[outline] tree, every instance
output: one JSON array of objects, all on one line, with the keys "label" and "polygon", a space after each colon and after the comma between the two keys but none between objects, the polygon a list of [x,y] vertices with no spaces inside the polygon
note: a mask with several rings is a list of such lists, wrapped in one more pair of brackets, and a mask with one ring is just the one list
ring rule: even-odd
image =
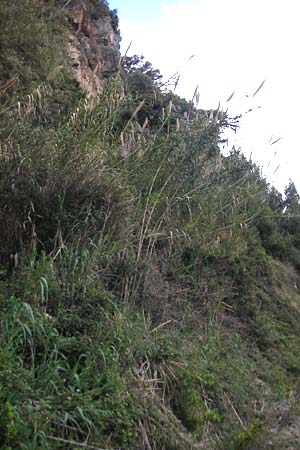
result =
[{"label": "tree", "polygon": [[145,61],[144,55],[134,55],[132,56],[125,56],[123,59],[123,66],[126,73],[129,74],[139,71],[147,76],[151,79],[153,83],[158,84],[162,77],[158,69],[154,69],[152,65],[149,61]]},{"label": "tree", "polygon": [[133,55],[132,57],[126,56],[123,59],[123,67],[127,75],[126,80],[127,88],[130,93],[136,95],[141,95],[146,94],[161,86],[160,82],[162,77],[158,69],[154,69],[152,65],[149,61],[145,61],[144,56]]},{"label": "tree", "polygon": [[288,185],[285,189],[285,198],[284,205],[286,209],[286,213],[289,214],[300,214],[300,204],[299,200],[300,198],[294,183],[290,180]]}]

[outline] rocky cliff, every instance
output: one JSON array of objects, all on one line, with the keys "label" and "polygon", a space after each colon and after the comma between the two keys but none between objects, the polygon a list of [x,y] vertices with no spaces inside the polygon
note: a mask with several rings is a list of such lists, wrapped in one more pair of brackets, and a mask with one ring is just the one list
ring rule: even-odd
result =
[{"label": "rocky cliff", "polygon": [[120,52],[119,48],[120,38],[116,14],[112,11],[102,2],[94,2],[90,0],[77,0],[65,8],[65,14],[67,21],[69,30],[67,34],[67,50],[72,62],[72,70],[75,78],[90,97],[102,91],[104,79],[117,71],[120,63]]},{"label": "rocky cliff", "polygon": [[[14,85],[5,98],[10,100],[14,93],[19,101],[23,94],[30,94],[47,79],[52,78],[51,74],[56,73],[58,68],[65,67],[70,74],[70,67],[74,77],[89,96],[94,95],[102,90],[104,79],[118,70],[120,59],[118,21],[116,11],[111,11],[105,0],[62,0],[40,1],[22,0],[22,2],[0,2],[0,41],[1,45],[0,60],[0,86],[4,86],[3,91]],[[7,84],[8,80],[14,81]]]}]

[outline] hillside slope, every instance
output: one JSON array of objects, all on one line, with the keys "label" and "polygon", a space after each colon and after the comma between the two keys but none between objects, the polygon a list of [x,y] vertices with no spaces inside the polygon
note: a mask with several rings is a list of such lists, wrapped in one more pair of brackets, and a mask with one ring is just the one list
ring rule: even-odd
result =
[{"label": "hillside slope", "polygon": [[[43,0],[16,2],[2,1],[0,7],[0,116],[0,401],[0,448],[5,450],[72,449],[176,450],[198,449],[213,450],[295,450],[300,448],[300,411],[299,384],[300,362],[300,202],[293,183],[287,187],[284,198],[267,183],[256,166],[235,149],[226,158],[219,153],[224,129],[237,127],[236,121],[218,112],[207,113],[161,88],[159,72],[141,58],[125,59],[123,68],[118,57],[117,16],[104,1],[88,0],[77,1]],[[69,40],[76,43],[76,62]]]}]

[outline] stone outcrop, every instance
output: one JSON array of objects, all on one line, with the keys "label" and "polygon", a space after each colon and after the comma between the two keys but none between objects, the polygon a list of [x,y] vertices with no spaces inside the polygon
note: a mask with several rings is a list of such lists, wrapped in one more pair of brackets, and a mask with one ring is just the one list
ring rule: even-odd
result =
[{"label": "stone outcrop", "polygon": [[88,96],[94,96],[102,90],[105,78],[118,71],[120,63],[120,35],[118,31],[116,21],[117,19],[113,12],[101,1],[96,2],[91,0],[80,0],[70,3],[66,8],[65,13],[68,23],[67,48],[72,64],[72,70],[75,78],[86,92]]}]

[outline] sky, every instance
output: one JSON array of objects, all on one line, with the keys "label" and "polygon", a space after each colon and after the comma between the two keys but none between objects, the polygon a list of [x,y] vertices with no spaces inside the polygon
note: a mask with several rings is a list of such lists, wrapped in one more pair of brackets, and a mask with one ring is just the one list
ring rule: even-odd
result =
[{"label": "sky", "polygon": [[[221,108],[232,115],[243,114],[238,131],[229,135],[229,146],[223,150],[226,154],[233,145],[241,148],[244,154],[260,165],[269,182],[282,192],[291,178],[300,193],[300,147],[298,138],[300,97],[300,70],[299,57],[300,31],[299,23],[300,4],[299,0],[155,0],[148,1],[137,0],[110,0],[110,7],[118,10],[122,38],[121,49],[123,54],[131,43],[128,55],[143,54],[167,79],[177,72],[181,75],[175,92],[188,100],[192,99],[193,93],[197,85],[200,96],[198,107],[205,109],[216,109],[221,101]],[[258,88],[265,79],[262,88],[254,95]],[[227,102],[233,92],[233,97]]]}]

